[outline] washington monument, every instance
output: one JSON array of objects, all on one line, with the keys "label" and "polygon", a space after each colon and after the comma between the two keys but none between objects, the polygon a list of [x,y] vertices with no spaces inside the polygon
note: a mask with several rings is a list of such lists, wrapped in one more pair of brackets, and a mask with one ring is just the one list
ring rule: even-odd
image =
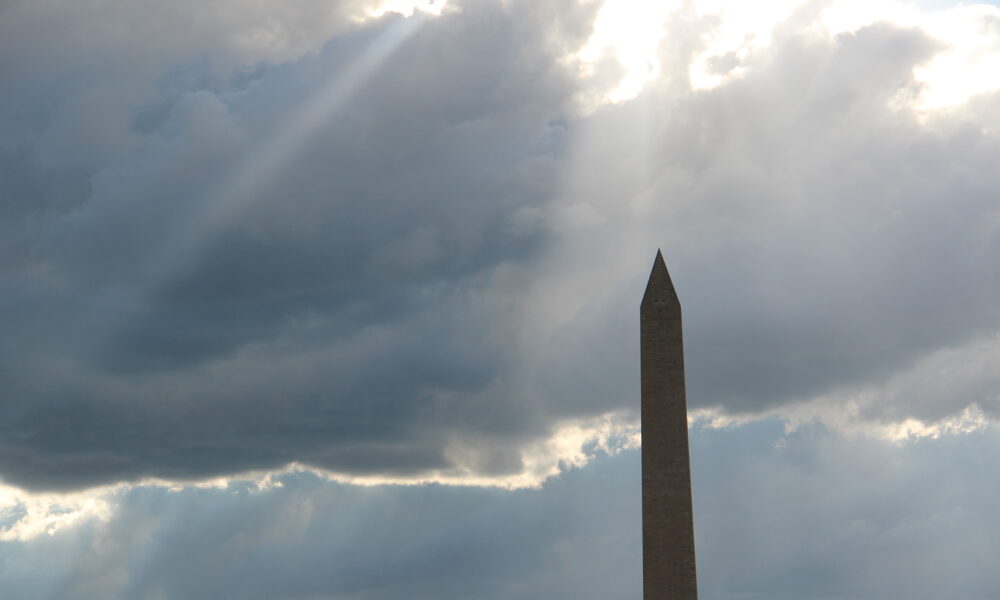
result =
[{"label": "washington monument", "polygon": [[658,250],[641,304],[640,313],[642,465],[643,577],[643,600],[697,600],[697,592],[683,354],[681,307],[662,256]]}]

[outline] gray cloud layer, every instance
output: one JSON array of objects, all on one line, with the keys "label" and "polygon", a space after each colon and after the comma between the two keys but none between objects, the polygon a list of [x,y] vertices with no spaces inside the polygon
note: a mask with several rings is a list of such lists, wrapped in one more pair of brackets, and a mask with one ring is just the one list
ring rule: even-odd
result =
[{"label": "gray cloud layer", "polygon": [[[879,23],[829,40],[802,31],[810,16],[806,10],[779,30],[772,45],[747,59],[748,74],[711,90],[693,93],[687,88],[686,70],[678,69],[630,105],[606,109],[581,126],[596,131],[624,131],[623,142],[583,153],[576,166],[584,179],[573,190],[572,209],[592,215],[568,243],[585,258],[571,264],[598,280],[606,269],[635,272],[652,245],[663,245],[685,309],[689,400],[695,407],[716,407],[733,414],[752,414],[829,394],[880,383],[938,350],[961,347],[995,335],[1000,327],[1000,279],[995,265],[1000,253],[996,206],[1000,185],[995,168],[1000,147],[989,124],[1000,97],[987,93],[966,106],[921,118],[907,103],[920,89],[912,73],[941,47],[922,32]],[[574,341],[579,362],[589,364],[582,388],[625,376],[633,379],[634,351],[611,354],[609,362],[583,359],[610,338],[617,347],[636,337],[634,324],[607,313],[631,310],[623,293],[613,307],[596,302],[578,321],[593,334]],[[974,403],[996,416],[996,387],[957,386],[950,393],[929,398],[882,398],[866,418],[889,421],[909,417],[935,421]],[[680,23],[665,42],[664,61],[687,65],[694,44],[689,23]],[[643,273],[627,278],[630,299],[638,296]],[[993,379],[989,372],[980,372],[979,381]]]},{"label": "gray cloud layer", "polygon": [[[477,406],[474,395],[495,378],[513,351],[503,319],[505,308],[482,294],[492,269],[536,255],[544,238],[510,220],[519,208],[542,204],[549,197],[562,129],[553,125],[570,100],[570,76],[546,39],[550,6],[532,9],[483,3],[439,21],[429,19],[359,86],[298,142],[263,176],[248,171],[307,100],[337,82],[403,20],[392,16],[334,38],[317,54],[289,63],[265,66],[233,88],[181,90],[158,114],[140,105],[143,147],[93,172],[86,197],[64,211],[44,210],[25,185],[6,196],[23,202],[9,210],[26,239],[9,255],[4,312],[9,325],[2,382],[10,400],[1,461],[4,477],[21,484],[59,487],[147,475],[194,477],[249,468],[275,467],[297,460],[347,471],[409,472],[447,466],[442,450],[449,428],[485,429],[502,436],[522,436],[525,418],[508,407]],[[204,226],[226,202],[225,220]],[[164,72],[164,88],[183,85]]]},{"label": "gray cloud layer", "polygon": [[[809,11],[798,15],[749,61],[747,75],[707,92],[690,91],[685,69],[710,22],[675,14],[661,50],[665,75],[633,102],[584,114],[575,100],[594,82],[579,79],[562,58],[585,42],[594,12],[569,2],[468,2],[418,26],[394,16],[348,26],[351,3],[312,19],[308,12],[276,18],[282,44],[262,44],[253,18],[208,15],[182,44],[174,33],[187,22],[169,9],[159,30],[133,12],[87,17],[44,53],[26,51],[34,38],[63,24],[70,13],[44,15],[20,4],[5,5],[2,76],[21,85],[0,106],[3,135],[0,384],[0,475],[29,488],[70,488],[141,477],[196,478],[300,462],[343,473],[404,476],[436,470],[488,475],[521,472],[523,444],[549,435],[558,420],[635,408],[635,310],[653,248],[663,245],[685,306],[692,405],[747,415],[886,378],[926,355],[1000,329],[996,204],[1000,145],[986,123],[998,113],[995,95],[925,121],[889,102],[917,91],[911,70],[941,49],[925,33],[880,24],[832,39],[808,32]],[[977,402],[994,415],[996,389],[983,394],[874,407],[871,419],[941,418]],[[281,137],[330,90],[338,91],[294,144]],[[355,70],[394,35],[401,45],[361,77]],[[101,18],[147,23],[118,37],[101,34]],[[475,442],[475,459],[455,458],[456,439]]]},{"label": "gray cloud layer", "polygon": [[[89,520],[25,542],[0,542],[0,594],[18,598],[214,598],[435,599],[640,598],[639,452],[600,457],[585,469],[571,470],[537,490],[507,491],[439,486],[365,488],[332,483],[304,473],[279,476],[283,487],[260,490],[238,481],[223,489],[136,487],[108,497],[115,510],[107,521]],[[694,429],[691,435],[700,597],[709,600],[750,598],[823,600],[835,598],[935,600],[944,597],[987,599],[1000,593],[994,533],[1000,525],[994,506],[999,490],[995,478],[970,476],[966,464],[982,475],[1000,469],[996,427],[979,434],[898,447],[871,441],[848,440],[819,428],[806,428],[786,437],[779,422],[769,421],[734,430]]]}]

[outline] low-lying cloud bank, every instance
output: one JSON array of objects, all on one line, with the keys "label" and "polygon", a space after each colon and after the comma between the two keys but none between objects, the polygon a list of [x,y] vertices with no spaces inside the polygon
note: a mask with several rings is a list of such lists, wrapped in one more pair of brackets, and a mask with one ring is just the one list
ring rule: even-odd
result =
[{"label": "low-lying cloud bank", "polygon": [[[449,2],[439,15],[363,17],[375,4],[303,2],[261,16],[217,2],[212,10],[174,3],[151,20],[147,4],[111,3],[90,14],[21,3],[0,7],[0,69],[16,90],[0,101],[0,324],[0,478],[32,490],[63,490],[149,479],[196,480],[300,464],[355,481],[437,481],[522,487],[536,485],[610,437],[632,440],[638,403],[636,307],[655,247],[663,247],[684,305],[690,405],[731,421],[773,415],[851,429],[945,426],[973,408],[985,422],[998,417],[1000,386],[985,357],[995,355],[1000,316],[999,95],[989,90],[952,102],[926,100],[936,59],[955,53],[925,21],[861,19],[837,34],[824,7],[806,2],[776,17],[765,41],[726,50],[734,22],[692,2],[666,15],[656,74],[632,99],[593,107],[626,74],[609,53],[580,63],[598,7],[574,2]],[[980,32],[962,60],[987,64],[1000,48],[998,10],[984,7],[947,16]],[[706,63],[714,70],[708,83],[694,77]],[[68,35],[42,37],[72,22]]]},{"label": "low-lying cloud bank", "polygon": [[[73,515],[51,532],[0,539],[0,595],[13,598],[189,598],[193,597],[407,599],[473,598],[504,600],[571,597],[592,600],[641,597],[640,453],[631,450],[613,457],[599,456],[587,468],[570,470],[538,489],[510,491],[433,485],[366,487],[340,484],[300,471],[252,481],[234,481],[198,486],[117,486],[96,498],[103,508],[91,511],[65,500],[58,515]],[[1000,581],[995,568],[997,478],[970,476],[970,472],[995,473],[1000,466],[1000,439],[996,425],[971,435],[900,445],[865,439],[850,440],[817,426],[787,433],[775,418],[731,431],[696,427],[691,434],[700,597],[715,600],[734,600],[749,596],[819,600],[830,598],[936,600],[943,597],[990,598],[1000,593]],[[0,505],[3,525],[25,533],[34,520],[29,495]]]}]

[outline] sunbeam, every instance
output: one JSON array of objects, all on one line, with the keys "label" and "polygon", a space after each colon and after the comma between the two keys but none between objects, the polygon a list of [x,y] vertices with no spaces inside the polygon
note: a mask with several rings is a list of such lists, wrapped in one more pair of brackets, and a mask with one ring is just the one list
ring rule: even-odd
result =
[{"label": "sunbeam", "polygon": [[258,146],[235,171],[231,176],[220,182],[214,191],[208,193],[205,201],[185,222],[182,228],[173,234],[147,270],[147,285],[154,287],[185,269],[199,254],[214,235],[234,219],[236,215],[248,206],[256,188],[270,180],[295,157],[296,153],[320,132],[327,123],[345,109],[353,97],[387,59],[430,18],[419,11],[408,17],[398,17],[375,38],[359,58],[335,77],[291,115],[286,124],[278,130],[274,137]]}]

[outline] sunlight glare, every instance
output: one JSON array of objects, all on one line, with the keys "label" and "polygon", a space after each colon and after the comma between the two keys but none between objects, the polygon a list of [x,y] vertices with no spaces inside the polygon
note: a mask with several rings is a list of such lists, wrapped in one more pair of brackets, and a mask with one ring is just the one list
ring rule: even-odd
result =
[{"label": "sunlight glare", "polygon": [[400,14],[408,17],[413,15],[417,10],[437,16],[441,14],[449,0],[387,0],[369,13],[369,17],[380,17],[391,12]]},{"label": "sunlight glare", "polygon": [[747,62],[753,49],[770,45],[773,29],[803,3],[803,0],[774,0],[764,3],[731,2],[724,0],[701,0],[698,4],[701,14],[715,16],[719,21],[718,26],[702,39],[706,48],[694,59],[689,67],[689,79],[693,89],[711,89],[732,78],[741,76],[745,71]]},{"label": "sunlight glare", "polygon": [[637,96],[646,84],[659,76],[660,70],[657,49],[664,33],[664,22],[668,14],[680,6],[680,2],[640,0],[606,0],[600,10],[594,23],[593,32],[586,45],[575,56],[581,63],[585,75],[592,75],[598,63],[608,55],[618,61],[624,72],[616,87],[608,92],[603,100],[615,103],[623,102]]},{"label": "sunlight glare", "polygon": [[918,108],[925,110],[941,109],[959,105],[975,95],[1000,90],[1000,8],[988,5],[959,6],[935,14],[933,18],[927,18],[923,24],[928,33],[943,42],[948,47],[927,64],[916,68],[914,77],[926,85]]},{"label": "sunlight glare", "polygon": [[[1000,79],[994,75],[1000,71],[1000,37],[995,23],[1000,22],[1000,8],[989,4],[960,5],[935,11],[925,11],[910,3],[893,0],[873,0],[863,3],[841,0],[828,3],[822,10],[817,24],[821,35],[835,36],[854,32],[877,23],[886,23],[903,28],[919,28],[941,43],[941,48],[930,62],[914,68],[914,78],[924,87],[917,98],[904,100],[900,105],[924,112],[959,105],[975,95],[1000,89]],[[805,0],[777,0],[763,4],[742,3],[729,0],[700,0],[697,4],[700,14],[717,16],[718,24],[703,40],[705,48],[692,62],[689,68],[690,87],[697,90],[707,90],[744,75],[750,64],[753,52],[769,46],[774,29],[794,16],[797,9],[809,10]]]}]

